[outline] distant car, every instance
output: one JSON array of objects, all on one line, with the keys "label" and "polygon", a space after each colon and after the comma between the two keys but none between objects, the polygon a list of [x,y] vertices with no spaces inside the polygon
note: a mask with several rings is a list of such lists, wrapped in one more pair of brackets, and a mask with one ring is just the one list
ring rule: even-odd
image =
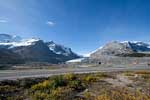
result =
[{"label": "distant car", "polygon": [[146,64],[149,66],[150,66],[150,63]]},{"label": "distant car", "polygon": [[101,62],[98,62],[99,65],[101,65]]}]

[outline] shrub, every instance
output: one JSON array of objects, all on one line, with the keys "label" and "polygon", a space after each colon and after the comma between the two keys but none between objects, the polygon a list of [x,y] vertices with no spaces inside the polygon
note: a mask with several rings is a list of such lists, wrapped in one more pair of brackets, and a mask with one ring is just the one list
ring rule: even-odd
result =
[{"label": "shrub", "polygon": [[32,86],[31,89],[35,91],[36,90],[42,90],[46,89],[51,88],[51,83],[53,82],[46,80],[43,82],[39,83]]},{"label": "shrub", "polygon": [[46,80],[40,83],[36,84],[31,87],[33,91],[34,90],[41,90],[50,89],[54,89],[60,86],[65,86],[66,84],[64,80],[63,80],[61,76],[56,76],[51,80]]},{"label": "shrub", "polygon": [[75,80],[76,78],[75,74],[71,73],[68,73],[64,75],[64,79],[69,80]]},{"label": "shrub", "polygon": [[13,86],[5,85],[7,86],[0,86],[0,94],[4,93],[11,92],[15,91],[17,88]]},{"label": "shrub", "polygon": [[72,80],[74,81],[69,81],[68,85],[70,88],[79,89],[81,86],[82,88],[81,81],[77,80]]},{"label": "shrub", "polygon": [[39,91],[35,91],[34,94],[30,94],[30,99],[33,100],[49,100],[49,96],[50,98],[49,94]]},{"label": "shrub", "polygon": [[16,82],[19,84],[15,86],[21,87],[25,89],[26,88],[31,88],[32,85],[37,84],[40,82],[44,82],[42,81],[47,80],[47,78],[42,77],[40,78],[28,78],[18,79]]},{"label": "shrub", "polygon": [[109,96],[106,94],[102,94],[98,96],[94,99],[97,100],[111,100]]},{"label": "shrub", "polygon": [[73,100],[71,99],[74,94],[72,89],[68,87],[59,87],[55,89],[51,92],[51,99],[49,100]]},{"label": "shrub", "polygon": [[90,93],[91,92],[84,92],[84,94],[83,95],[86,100],[88,100],[92,97]]},{"label": "shrub", "polygon": [[52,88],[54,89],[61,86],[66,86],[66,82],[64,80],[62,76],[57,76],[53,78],[51,85]]},{"label": "shrub", "polygon": [[83,80],[87,82],[87,83],[92,82],[96,82],[97,80],[97,78],[92,76],[93,75],[88,75],[86,76],[85,76]]}]

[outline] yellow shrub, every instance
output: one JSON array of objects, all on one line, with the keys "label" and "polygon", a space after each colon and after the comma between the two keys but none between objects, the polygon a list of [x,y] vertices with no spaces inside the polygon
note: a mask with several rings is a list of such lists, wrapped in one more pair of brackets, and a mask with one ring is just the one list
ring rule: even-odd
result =
[{"label": "yellow shrub", "polygon": [[[55,100],[66,100],[66,99],[67,98],[73,97],[72,96],[73,94],[72,93],[72,89],[67,87],[59,87],[54,90],[52,90],[51,94],[51,98],[53,98]],[[68,100],[70,99],[68,99],[67,100]]]},{"label": "yellow shrub", "polygon": [[32,90],[41,90],[49,88],[51,86],[51,82],[47,80],[44,81],[44,82],[36,84],[31,87]]},{"label": "yellow shrub", "polygon": [[88,92],[84,92],[84,94],[83,94],[86,99],[87,99],[91,98],[91,94]]},{"label": "yellow shrub", "polygon": [[87,82],[96,82],[97,81],[97,77],[91,76],[93,75],[87,75],[89,76],[85,76],[83,80]]},{"label": "yellow shrub", "polygon": [[33,95],[32,93],[30,99],[33,100],[48,100],[49,96],[50,98],[49,94],[39,91],[36,91]]},{"label": "yellow shrub", "polygon": [[110,96],[105,95],[107,94],[103,94],[98,96],[93,100],[112,100],[108,97]]},{"label": "yellow shrub", "polygon": [[69,80],[73,80],[77,77],[74,76],[76,75],[72,73],[68,73],[64,75],[64,79]]}]

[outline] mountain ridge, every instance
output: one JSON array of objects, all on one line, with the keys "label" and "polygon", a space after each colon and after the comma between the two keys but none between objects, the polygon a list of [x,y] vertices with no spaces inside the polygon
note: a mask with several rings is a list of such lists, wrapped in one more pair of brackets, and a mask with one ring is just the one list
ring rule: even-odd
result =
[{"label": "mountain ridge", "polygon": [[113,56],[126,54],[130,54],[137,53],[135,54],[142,53],[146,53],[150,52],[150,44],[145,42],[139,41],[121,41],[123,42],[116,41],[112,41],[110,42],[105,44],[104,46],[97,49],[93,52],[91,52],[90,56],[94,56],[105,55],[109,55]]},{"label": "mountain ridge", "polygon": [[[11,55],[11,54],[18,55],[17,58],[22,60],[24,62],[41,62],[58,63],[65,62],[65,61],[77,58],[81,57],[80,56],[73,52],[71,49],[61,45],[59,45],[53,42],[53,49],[52,51],[51,47],[52,49],[52,45],[48,44],[48,42],[44,42],[43,40],[35,38],[27,39],[21,39],[17,41],[12,37],[15,37],[10,35],[4,34],[0,35],[0,51],[7,50],[10,53],[2,53],[0,52],[0,58],[1,56],[0,62],[2,61],[6,63],[8,62],[6,61],[11,59],[8,58],[14,58]],[[7,59],[5,60],[4,56],[7,54]],[[57,53],[60,52],[59,54]],[[9,62],[11,61],[7,61]]]}]

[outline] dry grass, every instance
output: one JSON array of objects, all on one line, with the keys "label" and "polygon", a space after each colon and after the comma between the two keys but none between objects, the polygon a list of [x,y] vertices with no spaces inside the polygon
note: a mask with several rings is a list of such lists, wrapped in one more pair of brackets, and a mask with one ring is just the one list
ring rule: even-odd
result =
[{"label": "dry grass", "polygon": [[106,90],[101,94],[97,96],[96,96],[94,100],[150,100],[150,97],[144,94],[139,91],[132,92],[126,88],[114,87],[116,88],[112,88],[112,89],[108,91],[109,90]]}]

